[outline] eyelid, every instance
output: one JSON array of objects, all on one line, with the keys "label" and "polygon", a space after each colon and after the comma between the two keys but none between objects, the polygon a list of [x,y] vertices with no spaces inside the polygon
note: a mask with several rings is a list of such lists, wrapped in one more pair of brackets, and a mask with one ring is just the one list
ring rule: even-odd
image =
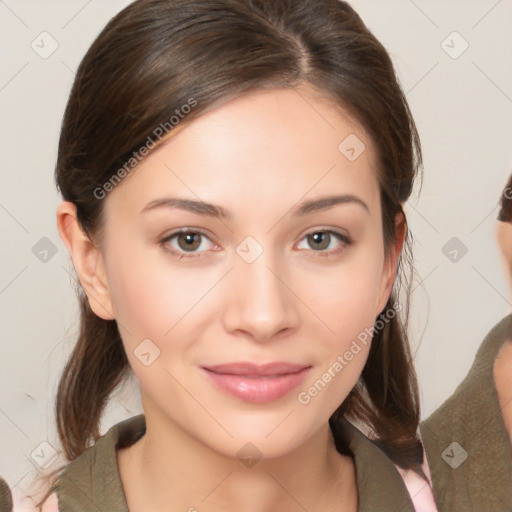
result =
[{"label": "eyelid", "polygon": [[345,241],[352,243],[353,241],[352,237],[349,235],[348,231],[338,227],[330,226],[316,226],[312,228],[307,229],[302,235],[301,240],[307,236],[316,233],[323,232],[337,235],[339,237]]}]

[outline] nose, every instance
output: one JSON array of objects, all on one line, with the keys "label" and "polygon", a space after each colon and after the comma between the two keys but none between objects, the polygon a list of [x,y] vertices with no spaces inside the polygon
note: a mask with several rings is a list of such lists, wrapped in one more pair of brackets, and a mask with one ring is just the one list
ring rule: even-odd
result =
[{"label": "nose", "polygon": [[263,252],[256,260],[249,263],[241,257],[236,256],[233,270],[230,273],[230,279],[228,285],[228,296],[224,318],[225,329],[232,334],[248,337],[257,342],[264,343],[291,333],[296,330],[299,323],[299,317],[297,309],[297,298],[293,292],[293,285],[289,282],[289,272],[283,271],[284,265],[278,265],[268,250]]}]

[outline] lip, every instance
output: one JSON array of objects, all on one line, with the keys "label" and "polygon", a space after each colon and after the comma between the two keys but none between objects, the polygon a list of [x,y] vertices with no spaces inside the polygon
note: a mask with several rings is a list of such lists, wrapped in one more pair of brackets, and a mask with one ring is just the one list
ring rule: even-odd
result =
[{"label": "lip", "polygon": [[246,362],[233,363],[204,367],[200,368],[214,384],[221,390],[244,401],[259,403],[275,400],[286,395],[299,385],[306,377],[312,366],[294,364],[282,362],[276,362],[262,365]]}]

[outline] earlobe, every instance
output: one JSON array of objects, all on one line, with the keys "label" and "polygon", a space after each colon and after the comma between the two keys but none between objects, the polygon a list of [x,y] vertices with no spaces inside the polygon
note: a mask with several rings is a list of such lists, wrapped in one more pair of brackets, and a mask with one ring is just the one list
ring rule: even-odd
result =
[{"label": "earlobe", "polygon": [[392,291],[396,276],[398,263],[402,249],[404,244],[407,231],[407,224],[404,213],[400,212],[395,217],[395,241],[385,262],[383,276],[383,284],[378,309],[379,314],[384,309],[388,301]]},{"label": "earlobe", "polygon": [[106,320],[114,319],[112,304],[107,279],[103,255],[100,250],[83,231],[77,218],[76,207],[73,203],[64,200],[57,208],[56,218],[59,234],[71,257],[79,280],[88,298],[91,308],[96,315]]}]

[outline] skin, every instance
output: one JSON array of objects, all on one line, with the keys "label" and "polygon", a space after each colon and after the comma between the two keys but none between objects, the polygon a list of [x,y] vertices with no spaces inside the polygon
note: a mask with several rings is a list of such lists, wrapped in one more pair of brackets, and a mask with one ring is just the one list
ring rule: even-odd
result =
[{"label": "skin", "polygon": [[[358,509],[354,459],[337,453],[328,420],[358,380],[368,355],[369,343],[306,406],[298,402],[297,395],[318,380],[365,328],[370,328],[390,297],[404,236],[404,218],[397,215],[397,239],[386,258],[384,249],[376,154],[371,140],[359,124],[336,105],[307,86],[296,89],[256,91],[226,103],[177,130],[106,197],[106,232],[102,244],[93,244],[80,229],[73,204],[64,201],[57,209],[57,224],[93,310],[101,318],[117,320],[130,364],[139,382],[148,432],[136,444],[117,452],[119,470],[130,511],[188,510],[213,511],[326,511]],[[198,366],[237,361],[267,362],[283,361],[314,366],[304,383],[284,397],[265,403],[248,403],[219,391],[202,373]],[[221,206],[232,214],[232,219],[220,219],[176,209],[163,208],[141,213],[146,203],[167,196],[198,199]],[[158,242],[179,228],[202,229],[206,234],[192,258],[174,257]],[[302,201],[334,194],[351,194],[363,200],[369,210],[352,201],[295,218],[290,212]],[[337,147],[350,134],[356,134],[367,148],[355,161],[349,161]],[[148,367],[140,363],[133,350],[149,337],[161,353]],[[250,264],[235,252],[247,236],[254,237],[264,252]],[[323,246],[305,236],[328,228],[349,236],[354,242],[347,246],[335,235]],[[253,443],[264,457],[249,469],[236,456],[247,442]],[[186,243],[175,237],[165,244],[187,256]]]},{"label": "skin", "polygon": [[[495,361],[494,372],[494,377],[503,418],[511,443],[511,455],[512,453],[512,332],[511,335],[511,340],[504,345]],[[497,222],[496,234],[508,280],[512,285],[512,224],[507,222]]]},{"label": "skin", "polygon": [[512,223],[498,221],[496,225],[496,236],[501,253],[502,262],[508,282],[510,286],[509,289],[512,289]]},{"label": "skin", "polygon": [[494,377],[503,419],[511,442],[511,451],[512,449],[512,340],[504,344],[504,345],[496,359],[494,367]]}]

